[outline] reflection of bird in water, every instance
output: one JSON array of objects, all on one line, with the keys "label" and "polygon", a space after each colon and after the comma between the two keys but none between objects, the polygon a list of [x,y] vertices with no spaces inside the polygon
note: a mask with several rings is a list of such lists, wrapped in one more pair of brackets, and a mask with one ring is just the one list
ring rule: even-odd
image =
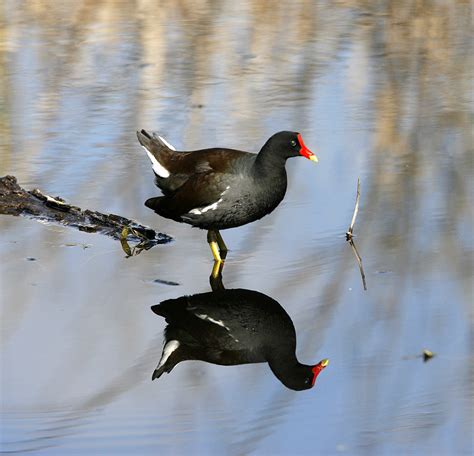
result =
[{"label": "reflection of bird in water", "polygon": [[312,366],[301,364],[296,357],[296,334],[292,320],[280,304],[268,296],[252,290],[238,289],[226,290],[220,289],[216,291],[171,299],[152,307],[153,312],[165,318],[168,324],[165,330],[165,340],[161,359],[153,374],[153,379],[158,378],[165,372],[169,373],[179,362],[187,360],[199,360],[221,365],[232,365],[267,362],[275,375],[284,385],[293,390],[302,390],[312,388],[318,375],[328,364],[327,358]]},{"label": "reflection of bird in water", "polygon": [[208,240],[216,263],[220,263],[226,256],[227,248],[218,230],[241,226],[259,219],[273,211],[283,199],[287,189],[286,160],[291,157],[302,156],[317,162],[316,156],[305,146],[299,133],[286,131],[275,134],[267,141],[258,154],[229,149],[217,148],[186,152],[178,152],[160,136],[142,130],[136,133],[139,141],[146,151],[152,163],[157,185],[163,192],[163,196],[148,199],[145,204],[161,216],[208,230]]}]

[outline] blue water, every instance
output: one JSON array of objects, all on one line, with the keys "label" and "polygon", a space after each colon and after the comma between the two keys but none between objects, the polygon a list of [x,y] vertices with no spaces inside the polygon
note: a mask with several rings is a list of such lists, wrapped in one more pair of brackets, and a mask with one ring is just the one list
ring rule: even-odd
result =
[{"label": "blue water", "polygon": [[[175,241],[126,259],[117,241],[23,218],[0,216],[1,382],[1,451],[40,454],[388,454],[470,454],[472,450],[473,361],[471,348],[473,276],[472,51],[469,4],[444,2],[417,7],[412,1],[400,1],[396,8],[383,4],[283,1],[273,5],[251,0],[242,2],[98,3],[63,2],[50,9],[36,2],[19,8],[8,0],[1,42],[5,64],[1,75],[5,101],[0,119],[0,175],[13,174],[24,188],[37,187],[81,207],[121,214],[173,236]],[[193,361],[180,364],[171,373],[152,383],[151,375],[161,355],[163,322],[149,308],[162,300],[208,291],[212,260],[204,232],[160,218],[143,206],[145,199],[158,194],[148,160],[136,140],[135,129],[159,130],[176,148],[193,149],[219,145],[257,152],[270,135],[285,128],[301,132],[305,142],[321,159],[317,165],[300,158],[288,161],[289,189],[278,210],[258,222],[222,233],[230,250],[224,271],[225,287],[254,289],[276,299],[292,317],[298,337],[298,359],[312,364],[327,356],[331,361],[311,391],[296,392],[285,389],[265,364],[225,367]],[[368,289],[364,292],[355,256],[343,237],[352,218],[357,179],[361,178],[361,205],[355,228],[357,247],[363,260]],[[424,364],[421,350],[433,350],[435,357]],[[174,287],[154,280],[177,282]]]}]

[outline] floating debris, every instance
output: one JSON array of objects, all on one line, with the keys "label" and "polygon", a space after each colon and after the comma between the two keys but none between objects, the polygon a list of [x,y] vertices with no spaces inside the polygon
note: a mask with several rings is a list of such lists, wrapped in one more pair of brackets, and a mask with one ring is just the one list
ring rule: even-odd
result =
[{"label": "floating debris", "polygon": [[123,247],[126,242],[137,244],[133,249],[128,248],[126,253],[131,255],[139,253],[143,250],[147,250],[156,245],[168,243],[172,241],[171,237],[124,217],[113,214],[105,214],[95,211],[87,210],[66,203],[62,198],[49,196],[36,189],[28,191],[19,186],[14,176],[0,177],[0,214],[19,216],[26,216],[43,223],[53,223],[71,227],[89,233],[100,233],[120,241]]},{"label": "floating debris", "polygon": [[422,355],[424,363],[425,362],[426,362],[433,358],[436,355],[433,352],[427,349],[424,349]]},{"label": "floating debris", "polygon": [[405,356],[401,359],[406,360],[412,360],[422,358],[425,363],[430,360],[437,355],[430,350],[428,349],[423,349],[422,353],[418,355]]},{"label": "floating debris", "polygon": [[166,285],[173,286],[179,286],[180,284],[180,283],[172,281],[170,281],[159,279],[154,279],[153,282],[154,283]]},{"label": "floating debris", "polygon": [[65,247],[80,247],[85,250],[93,246],[91,245],[93,244],[79,243],[65,243],[60,246]]}]

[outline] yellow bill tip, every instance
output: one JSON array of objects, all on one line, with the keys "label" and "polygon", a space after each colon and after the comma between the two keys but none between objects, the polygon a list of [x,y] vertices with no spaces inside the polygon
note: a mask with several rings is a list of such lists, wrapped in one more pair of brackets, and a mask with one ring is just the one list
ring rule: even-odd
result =
[{"label": "yellow bill tip", "polygon": [[310,160],[316,163],[319,161],[316,155],[311,155],[309,158],[308,156],[309,160]]},{"label": "yellow bill tip", "polygon": [[324,369],[329,363],[329,359],[323,359],[320,363],[320,364]]}]

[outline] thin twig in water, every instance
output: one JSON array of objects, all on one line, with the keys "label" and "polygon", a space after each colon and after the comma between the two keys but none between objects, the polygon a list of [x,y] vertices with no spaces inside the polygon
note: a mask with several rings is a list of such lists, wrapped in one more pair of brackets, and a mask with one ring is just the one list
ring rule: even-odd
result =
[{"label": "thin twig in water", "polygon": [[355,245],[355,243],[353,239],[349,239],[349,243],[355,256],[357,260],[362,280],[364,290],[366,291],[367,289],[365,275],[362,264],[362,260]]},{"label": "thin twig in water", "polygon": [[348,241],[355,256],[358,264],[362,280],[364,290],[367,290],[366,280],[361,258],[355,244],[353,237],[353,230],[356,219],[358,214],[360,197],[360,180],[358,177],[357,186],[357,192],[355,206],[352,218],[351,223],[346,233],[346,240]]},{"label": "thin twig in water", "polygon": [[360,197],[360,178],[358,178],[357,185],[357,192],[355,206],[353,215],[350,226],[347,231],[346,234],[346,240],[351,240],[353,236],[353,229],[356,219],[358,213]]}]

